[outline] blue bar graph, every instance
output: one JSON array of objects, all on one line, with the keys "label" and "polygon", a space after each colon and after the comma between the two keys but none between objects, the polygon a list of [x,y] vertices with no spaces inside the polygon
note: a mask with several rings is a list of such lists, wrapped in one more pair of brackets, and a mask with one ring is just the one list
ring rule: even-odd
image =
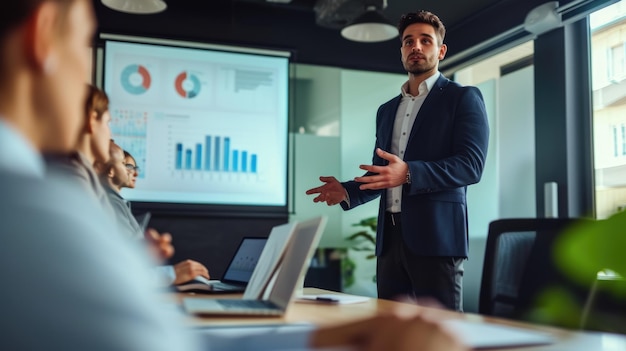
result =
[{"label": "blue bar graph", "polygon": [[196,145],[196,155],[195,159],[196,159],[195,169],[197,170],[201,170],[202,168],[202,144],[198,143]]},{"label": "blue bar graph", "polygon": [[215,171],[219,171],[220,169],[220,138],[221,137],[217,136],[215,138],[215,152],[214,169]]},{"label": "blue bar graph", "polygon": [[225,137],[224,140],[224,170],[227,171],[230,169],[229,163],[230,147],[230,139],[229,137]]},{"label": "blue bar graph", "polygon": [[247,150],[235,149],[231,149],[231,137],[225,136],[205,135],[204,140],[186,146],[181,142],[175,143],[175,162],[174,166],[176,170],[214,171],[219,172],[250,173],[258,173],[258,157],[256,153],[251,153]]},{"label": "blue bar graph", "polygon": [[186,149],[185,156],[185,169],[191,169],[192,159],[192,150],[190,149]]},{"label": "blue bar graph", "polygon": [[175,168],[178,169],[182,169],[182,151],[183,147],[182,143],[178,143],[176,144],[175,163]]},{"label": "blue bar graph", "polygon": [[211,166],[211,157],[210,159],[211,151],[211,136],[206,136],[205,141],[205,170],[209,170],[211,169],[210,164]]}]

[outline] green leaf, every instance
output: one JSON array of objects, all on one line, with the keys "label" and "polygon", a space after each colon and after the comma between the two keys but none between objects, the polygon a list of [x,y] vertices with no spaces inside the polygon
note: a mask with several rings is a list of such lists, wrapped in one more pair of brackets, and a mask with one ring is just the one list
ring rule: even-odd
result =
[{"label": "green leaf", "polygon": [[555,259],[562,271],[573,279],[582,283],[586,281],[585,277],[593,276],[603,269],[609,269],[626,278],[626,262],[624,250],[626,249],[626,212],[620,212],[605,220],[580,223],[566,230],[557,242],[555,254]]},{"label": "green leaf", "polygon": [[375,237],[371,234],[367,232],[363,231],[361,231],[351,235],[346,239],[352,241],[357,239],[360,238],[375,244]]}]

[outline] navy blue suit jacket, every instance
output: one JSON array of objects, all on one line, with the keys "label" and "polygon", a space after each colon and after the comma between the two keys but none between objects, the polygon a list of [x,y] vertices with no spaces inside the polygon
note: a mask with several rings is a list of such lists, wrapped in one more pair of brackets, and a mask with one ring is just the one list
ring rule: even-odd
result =
[{"label": "navy blue suit jacket", "polygon": [[[441,75],[432,88],[418,113],[409,137],[404,159],[408,164],[412,178],[410,184],[403,184],[401,221],[404,242],[416,256],[445,256],[468,257],[468,232],[466,198],[466,186],[479,181],[483,170],[488,146],[489,133],[488,120],[481,93],[476,87],[463,87]],[[345,209],[352,208],[381,196],[378,219],[376,255],[383,253],[383,235],[387,190],[358,190],[360,183],[350,181],[343,184],[349,194],[350,206],[342,201],[341,206]],[[399,95],[379,107],[376,122],[376,147],[390,151],[393,127],[401,96]],[[377,156],[374,150],[373,165],[384,165],[389,162]]]}]

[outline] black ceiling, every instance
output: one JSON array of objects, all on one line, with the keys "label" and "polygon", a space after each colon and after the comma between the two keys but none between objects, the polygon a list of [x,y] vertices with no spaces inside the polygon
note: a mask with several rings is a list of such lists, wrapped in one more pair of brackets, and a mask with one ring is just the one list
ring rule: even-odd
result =
[{"label": "black ceiling", "polygon": [[[336,1],[347,3],[343,8],[348,11],[363,2],[377,0],[292,0],[287,5],[261,0],[166,0],[169,8],[164,12],[152,15],[130,15],[114,11],[101,4],[100,0],[94,0],[100,32],[196,41],[211,43],[226,44],[290,50],[294,53],[294,62],[390,72],[403,72],[399,56],[399,40],[395,39],[380,43],[361,43],[351,42],[342,38],[339,29],[325,27],[316,23],[315,5],[323,1],[329,2]],[[449,47],[448,56],[454,55],[495,35],[522,23],[527,12],[546,0],[388,0],[388,7],[382,12],[395,24],[403,13],[425,8],[437,14],[445,24],[448,30],[446,41]],[[563,0],[561,4],[570,2]]]}]

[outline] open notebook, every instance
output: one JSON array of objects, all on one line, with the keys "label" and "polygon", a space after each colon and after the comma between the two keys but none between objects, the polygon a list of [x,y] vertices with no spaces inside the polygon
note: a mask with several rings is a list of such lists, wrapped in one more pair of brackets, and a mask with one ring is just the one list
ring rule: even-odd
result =
[{"label": "open notebook", "polygon": [[[190,313],[208,315],[283,315],[292,299],[302,276],[306,273],[311,257],[326,224],[326,217],[318,217],[313,219],[296,223],[291,232],[285,247],[282,251],[276,252],[279,256],[273,256],[271,260],[265,258],[265,249],[242,299],[212,299],[197,297],[183,298],[183,305],[186,311]],[[268,245],[271,251],[276,250],[270,246],[270,241],[274,242],[274,230],[268,239]],[[268,257],[272,254],[268,251]]]}]

